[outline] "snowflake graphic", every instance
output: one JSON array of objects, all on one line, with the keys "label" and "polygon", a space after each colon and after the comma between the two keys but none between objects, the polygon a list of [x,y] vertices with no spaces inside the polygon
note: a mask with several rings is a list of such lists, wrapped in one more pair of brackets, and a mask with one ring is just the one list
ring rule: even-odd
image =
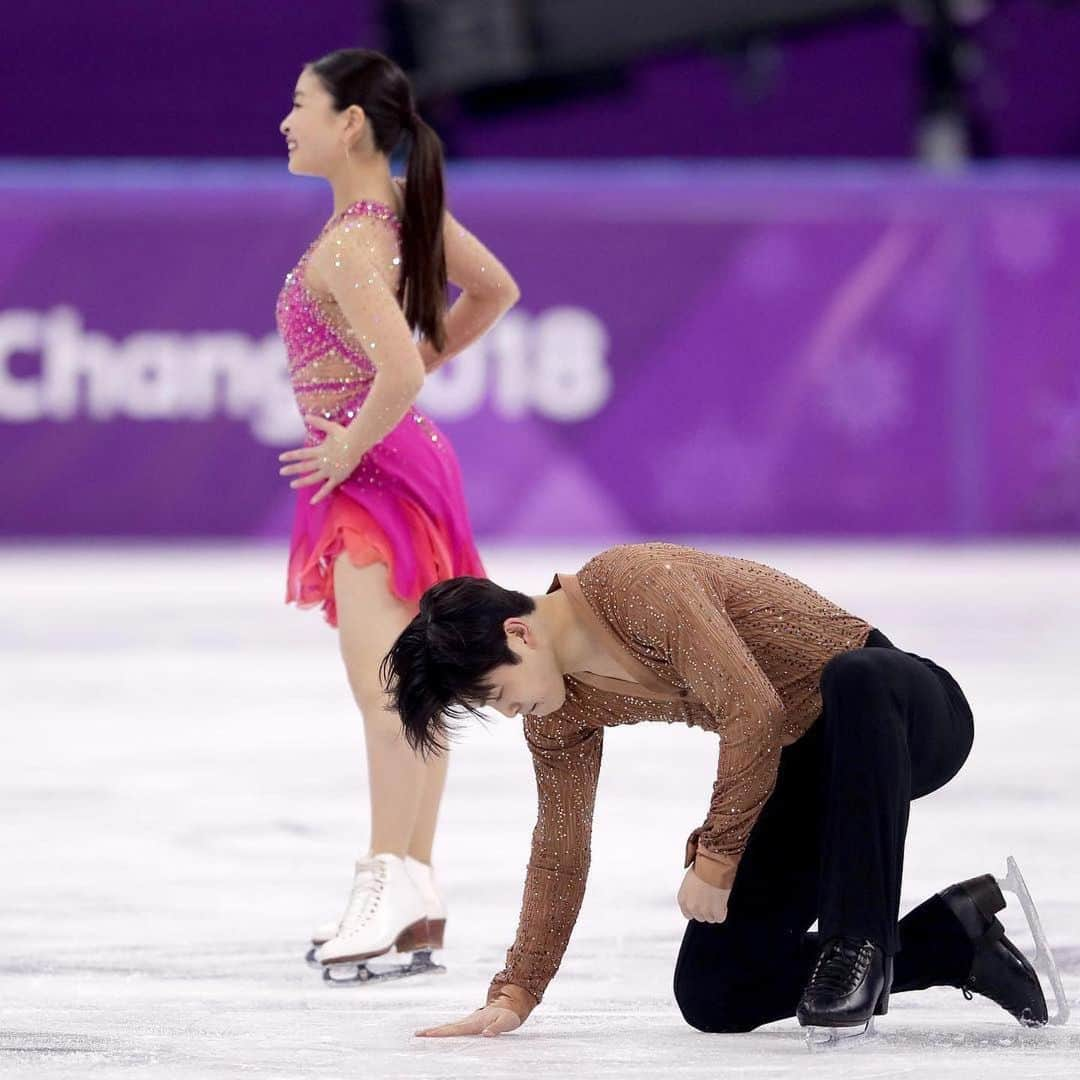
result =
[{"label": "snowflake graphic", "polygon": [[880,436],[900,428],[912,410],[911,383],[904,357],[879,346],[872,345],[850,350],[821,374],[821,404],[833,426],[848,436],[863,439],[871,435]]}]

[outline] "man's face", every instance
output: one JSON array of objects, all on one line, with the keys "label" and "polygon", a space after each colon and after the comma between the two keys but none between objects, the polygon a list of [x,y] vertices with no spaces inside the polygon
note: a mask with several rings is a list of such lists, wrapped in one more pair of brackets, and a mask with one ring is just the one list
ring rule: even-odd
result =
[{"label": "man's face", "polygon": [[485,703],[506,716],[527,715],[545,716],[559,709],[565,701],[566,691],[562,674],[557,665],[554,652],[546,642],[540,640],[534,628],[522,619],[508,619],[504,625],[509,649],[520,659],[519,663],[501,665],[490,672],[488,677],[493,689],[492,695]]}]

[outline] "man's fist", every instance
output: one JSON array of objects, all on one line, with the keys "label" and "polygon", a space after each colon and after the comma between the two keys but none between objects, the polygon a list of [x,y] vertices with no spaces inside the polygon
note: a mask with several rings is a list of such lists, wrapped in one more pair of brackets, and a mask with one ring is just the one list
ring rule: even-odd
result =
[{"label": "man's fist", "polygon": [[728,902],[731,890],[713,886],[698,877],[691,866],[686,872],[678,894],[678,904],[683,915],[688,919],[706,923],[721,923],[726,919]]}]

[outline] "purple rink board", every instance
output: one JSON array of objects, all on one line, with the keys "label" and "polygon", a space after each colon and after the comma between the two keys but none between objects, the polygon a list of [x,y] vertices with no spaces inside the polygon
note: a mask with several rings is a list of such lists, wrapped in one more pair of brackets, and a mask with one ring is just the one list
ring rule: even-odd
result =
[{"label": "purple rink board", "polygon": [[[421,402],[457,447],[477,535],[519,541],[731,533],[951,537],[1080,533],[1080,360],[1076,299],[1080,294],[1080,171],[1022,168],[937,179],[909,169],[851,168],[590,167],[579,169],[501,166],[457,170],[449,182],[453,209],[508,264],[520,283],[524,300],[481,344],[430,379]],[[281,536],[289,528],[293,495],[277,474],[276,453],[296,443],[299,428],[273,326],[273,304],[283,277],[330,210],[326,188],[271,168],[129,166],[0,169],[0,443],[3,478],[2,536]]]}]

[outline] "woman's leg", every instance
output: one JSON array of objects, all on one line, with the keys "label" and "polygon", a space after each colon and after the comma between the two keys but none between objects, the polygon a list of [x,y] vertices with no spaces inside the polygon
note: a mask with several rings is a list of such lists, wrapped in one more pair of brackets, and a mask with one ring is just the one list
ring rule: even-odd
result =
[{"label": "woman's leg", "polygon": [[381,563],[356,568],[344,554],[334,562],[334,586],[338,617],[340,646],[353,696],[363,715],[368,764],[371,808],[370,852],[410,855],[430,863],[431,847],[446,768],[446,757],[426,762],[410,748],[403,736],[398,715],[390,709],[379,678],[380,663],[398,635],[415,614],[410,606],[396,597],[390,589],[387,568]]},{"label": "woman's leg", "polygon": [[425,764],[423,791],[414,828],[408,849],[408,854],[418,861],[430,865],[439,809],[445,785],[448,766],[448,754],[444,753],[429,759]]}]

